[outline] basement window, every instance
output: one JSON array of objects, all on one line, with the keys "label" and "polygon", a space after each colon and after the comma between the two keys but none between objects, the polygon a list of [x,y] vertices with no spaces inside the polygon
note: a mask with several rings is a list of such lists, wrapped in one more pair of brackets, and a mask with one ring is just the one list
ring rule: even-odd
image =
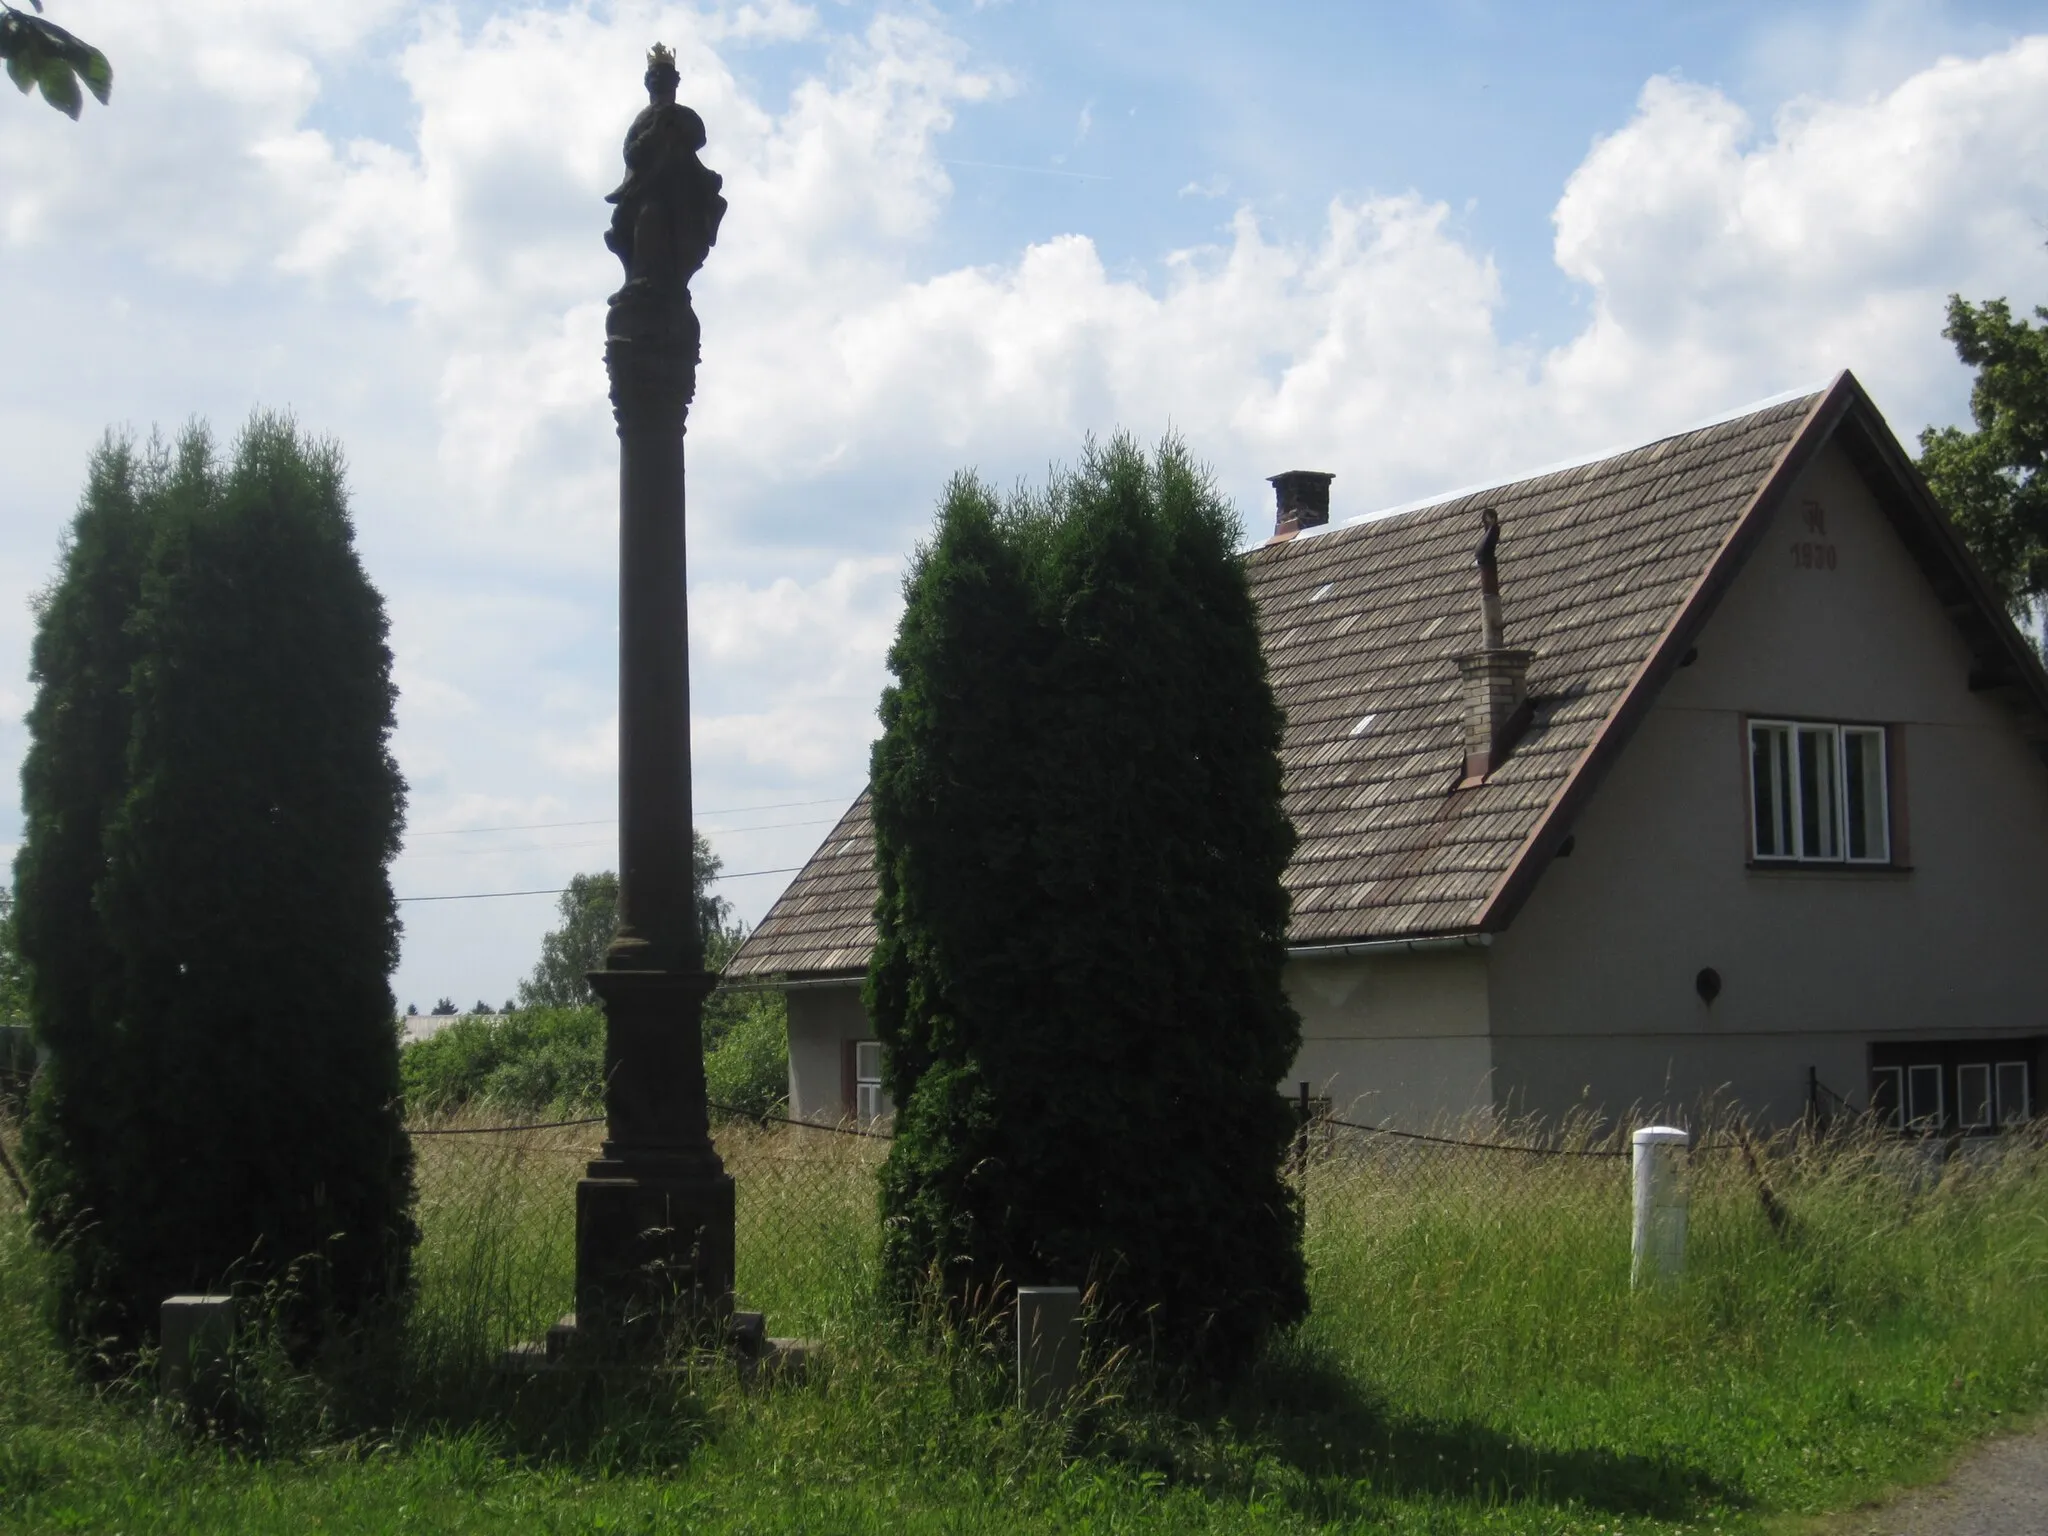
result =
[{"label": "basement window", "polygon": [[1758,861],[1883,865],[1891,863],[1890,813],[1885,729],[1881,726],[1755,719],[1749,723],[1753,856]]},{"label": "basement window", "polygon": [[1913,1134],[1984,1134],[2016,1127],[2033,1118],[2032,1080],[2043,1042],[2033,1039],[1924,1041],[1875,1045],[1872,1050],[1870,1106],[1880,1124],[1892,1130]]}]

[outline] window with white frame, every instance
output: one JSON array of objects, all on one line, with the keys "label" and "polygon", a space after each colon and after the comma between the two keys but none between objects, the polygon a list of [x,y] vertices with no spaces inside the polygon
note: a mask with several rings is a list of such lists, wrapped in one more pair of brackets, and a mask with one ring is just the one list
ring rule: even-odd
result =
[{"label": "window with white frame", "polygon": [[1753,855],[1759,861],[1885,864],[1891,860],[1886,734],[1882,726],[1756,719],[1749,722]]},{"label": "window with white frame", "polygon": [[1966,1131],[1991,1129],[1994,1124],[1992,1092],[1992,1067],[1988,1062],[1960,1063],[1956,1068],[1957,1096],[1955,1121],[1958,1128]]},{"label": "window with white frame", "polygon": [[1997,1123],[2001,1126],[2017,1125],[2029,1119],[2032,1113],[2030,1099],[2030,1063],[2023,1060],[1997,1062],[1995,1069]]},{"label": "window with white frame", "polygon": [[861,1127],[869,1127],[891,1115],[894,1107],[883,1085],[883,1047],[879,1041],[860,1041],[855,1044],[855,1102],[857,1122]]},{"label": "window with white frame", "polygon": [[2032,1077],[2040,1058],[2040,1039],[1887,1042],[1874,1047],[1870,1081],[1870,1107],[1879,1123],[1893,1130],[1921,1134],[1985,1134],[2016,1127],[2033,1117]]}]

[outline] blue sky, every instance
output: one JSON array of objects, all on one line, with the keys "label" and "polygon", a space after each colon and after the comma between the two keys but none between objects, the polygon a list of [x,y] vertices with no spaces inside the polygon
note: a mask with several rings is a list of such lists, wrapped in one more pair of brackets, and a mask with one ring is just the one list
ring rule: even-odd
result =
[{"label": "blue sky", "polygon": [[[611,862],[613,447],[599,359],[602,303],[618,274],[600,239],[646,44],[673,43],[733,209],[698,286],[706,353],[690,440],[697,794],[742,916],[758,916],[799,862],[861,779],[903,562],[948,471],[969,464],[1004,482],[1073,455],[1086,432],[1183,430],[1260,535],[1270,515],[1262,476],[1293,466],[1334,470],[1338,518],[1659,433],[1854,367],[1903,435],[1965,415],[1967,380],[1937,333],[1948,292],[2048,303],[2048,38],[2035,9],[2003,4],[1440,5],[986,4],[419,5],[408,0],[51,0],[50,15],[110,52],[117,95],[74,125],[29,100],[0,100],[0,348],[0,760],[19,762],[32,593],[48,579],[91,444],[109,424],[144,431],[202,415],[229,434],[254,406],[283,406],[348,448],[363,555],[391,606],[414,834],[393,878],[403,896],[532,889]],[[503,998],[530,964],[552,907],[532,897],[409,904],[399,1003]]]}]

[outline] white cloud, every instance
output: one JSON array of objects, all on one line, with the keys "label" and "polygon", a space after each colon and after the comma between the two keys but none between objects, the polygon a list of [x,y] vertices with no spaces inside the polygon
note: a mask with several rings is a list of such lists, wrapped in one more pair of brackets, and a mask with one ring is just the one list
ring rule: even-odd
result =
[{"label": "white cloud", "polygon": [[[69,491],[105,413],[166,420],[257,386],[350,442],[365,546],[391,597],[404,697],[399,747],[423,827],[601,818],[610,812],[614,447],[601,367],[603,297],[619,277],[600,235],[646,40],[670,41],[732,207],[697,289],[706,347],[690,434],[697,797],[725,807],[809,798],[858,785],[906,555],[948,470],[971,462],[1000,482],[1073,455],[1086,431],[1181,429],[1262,531],[1266,474],[1289,466],[1335,470],[1340,516],[1653,432],[1853,365],[1904,429],[1956,414],[1964,379],[1938,334],[1945,293],[2048,295],[2038,220],[2048,206],[2048,38],[1893,72],[1882,85],[1794,101],[1761,127],[1718,91],[1660,76],[1559,191],[1555,261],[1586,293],[1584,328],[1549,352],[1505,335],[1502,271],[1429,190],[1331,201],[1311,238],[1281,239],[1244,206],[1205,244],[1111,271],[1085,229],[1034,242],[995,262],[947,269],[931,257],[953,202],[942,149],[958,114],[1015,87],[926,14],[845,18],[782,0],[697,9],[639,3],[512,9],[470,25],[440,6],[205,1],[145,9],[78,1],[66,24],[122,43],[116,112],[16,114],[0,144],[0,267],[18,298],[0,321],[11,354],[58,358],[56,380],[0,396],[0,448],[11,471],[0,572],[19,596],[42,577]],[[411,992],[505,990],[549,913],[408,908]],[[420,865],[436,888],[524,888],[608,861],[566,837]],[[368,71],[403,89],[405,111],[365,122],[339,116],[332,82]],[[734,869],[797,862],[818,834],[801,826],[720,845]],[[741,48],[803,49],[796,85],[773,100],[737,67]],[[0,631],[20,675],[27,630],[10,620]]]},{"label": "white cloud", "polygon": [[1554,361],[1550,375],[1568,395],[1607,399],[1634,390],[1651,410],[1680,413],[1854,365],[1890,411],[1905,423],[1924,419],[1954,395],[1954,359],[1938,333],[1946,294],[2040,293],[2045,276],[2038,219],[2048,207],[2048,38],[2033,38],[1980,60],[1943,59],[1880,96],[1849,103],[1801,99],[1781,110],[1767,136],[1718,92],[1661,77],[1647,84],[1632,122],[1598,144],[1571,179],[1556,211],[1558,264],[1595,292],[1591,323]]}]

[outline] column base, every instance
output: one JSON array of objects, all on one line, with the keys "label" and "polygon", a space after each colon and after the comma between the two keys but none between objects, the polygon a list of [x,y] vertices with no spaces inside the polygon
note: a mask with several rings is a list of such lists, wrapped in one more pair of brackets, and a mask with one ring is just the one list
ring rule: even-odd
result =
[{"label": "column base", "polygon": [[606,1335],[625,1348],[654,1347],[670,1328],[722,1328],[731,1309],[734,1278],[735,1185],[730,1175],[674,1172],[606,1157],[589,1165],[589,1175],[578,1182],[576,1205],[576,1303],[579,1335]]}]

